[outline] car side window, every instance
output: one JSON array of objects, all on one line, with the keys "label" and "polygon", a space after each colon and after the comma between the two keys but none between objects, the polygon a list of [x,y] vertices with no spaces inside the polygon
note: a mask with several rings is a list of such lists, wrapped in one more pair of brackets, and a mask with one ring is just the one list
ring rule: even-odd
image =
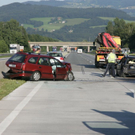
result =
[{"label": "car side window", "polygon": [[28,61],[29,63],[36,64],[36,62],[38,58],[39,57],[31,57]]},{"label": "car side window", "polygon": [[64,65],[62,63],[55,59],[56,60],[54,60],[57,67],[63,67]]},{"label": "car side window", "polygon": [[54,59],[50,59],[50,65],[53,66],[55,65],[55,63]]},{"label": "car side window", "polygon": [[51,66],[61,67],[65,67],[64,66],[61,62],[56,59],[50,59],[50,62]]},{"label": "car side window", "polygon": [[38,64],[43,65],[49,66],[49,59],[45,57],[41,57],[38,62]]}]

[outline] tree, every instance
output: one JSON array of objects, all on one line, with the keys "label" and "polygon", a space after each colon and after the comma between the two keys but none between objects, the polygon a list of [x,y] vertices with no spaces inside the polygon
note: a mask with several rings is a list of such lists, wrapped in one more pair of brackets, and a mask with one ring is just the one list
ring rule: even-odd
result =
[{"label": "tree", "polygon": [[135,29],[135,23],[126,23],[123,19],[115,18],[113,22],[108,22],[108,24],[106,28],[106,32],[110,33],[111,35],[120,36],[123,43],[123,47],[127,47],[125,48],[129,47],[129,43],[131,48],[131,46],[133,47],[131,44],[130,40],[134,37]]},{"label": "tree", "polygon": [[6,45],[12,44],[14,43],[19,44],[23,46],[24,46],[24,50],[29,51],[30,49],[28,42],[28,37],[26,31],[23,27],[24,26],[20,26],[19,22],[15,21],[17,20],[11,19],[10,21],[6,22],[0,22],[0,40],[4,40]]},{"label": "tree", "polygon": [[129,39],[129,46],[130,50],[131,50],[135,51],[135,32]]},{"label": "tree", "polygon": [[109,34],[114,35],[113,32],[114,31],[113,24],[111,21],[109,21],[107,27],[106,28],[106,32],[111,33]]},{"label": "tree", "polygon": [[7,53],[5,52],[9,51],[8,45],[6,44],[4,40],[0,40],[0,52],[3,53]]}]

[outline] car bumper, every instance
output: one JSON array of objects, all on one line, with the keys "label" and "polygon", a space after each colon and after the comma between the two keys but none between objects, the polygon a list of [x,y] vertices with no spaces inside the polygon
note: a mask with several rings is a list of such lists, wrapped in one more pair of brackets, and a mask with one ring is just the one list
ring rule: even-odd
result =
[{"label": "car bumper", "polygon": [[4,74],[4,77],[7,78],[11,78],[24,77],[29,77],[33,74],[27,73],[22,73],[24,72],[18,73],[12,73],[8,72]]},{"label": "car bumper", "polygon": [[131,70],[129,70],[123,73],[130,75],[135,75],[135,69],[134,71]]}]

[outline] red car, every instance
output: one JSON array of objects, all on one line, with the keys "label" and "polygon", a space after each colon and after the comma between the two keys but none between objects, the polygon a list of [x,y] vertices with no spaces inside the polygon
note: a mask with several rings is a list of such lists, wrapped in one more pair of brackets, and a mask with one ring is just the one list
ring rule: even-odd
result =
[{"label": "red car", "polygon": [[74,76],[72,72],[72,68],[70,63],[65,62],[61,62],[53,57],[40,54],[27,53],[21,52],[19,52],[15,54],[6,62],[6,65],[11,69],[4,75],[9,78],[26,77],[31,79],[29,80],[39,81],[37,80],[44,79],[57,79],[61,80],[62,79],[72,81],[74,80]]}]

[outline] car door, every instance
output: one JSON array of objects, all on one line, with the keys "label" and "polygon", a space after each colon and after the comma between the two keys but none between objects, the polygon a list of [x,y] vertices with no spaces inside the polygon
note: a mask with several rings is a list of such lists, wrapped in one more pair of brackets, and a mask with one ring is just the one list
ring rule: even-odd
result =
[{"label": "car door", "polygon": [[27,76],[31,76],[33,73],[34,72],[38,69],[37,63],[38,57],[39,56],[28,56],[25,66],[25,74],[27,74]]},{"label": "car door", "polygon": [[38,69],[41,73],[41,78],[48,79],[53,79],[52,68],[49,62],[49,58],[45,57],[40,57],[38,61]]},{"label": "car door", "polygon": [[119,70],[123,69],[124,65],[125,67],[126,58],[124,56],[124,59],[123,57],[117,65],[117,70]]},{"label": "car door", "polygon": [[59,60],[55,59],[54,59],[56,67],[56,79],[64,79],[67,74],[67,71],[65,67]]}]

